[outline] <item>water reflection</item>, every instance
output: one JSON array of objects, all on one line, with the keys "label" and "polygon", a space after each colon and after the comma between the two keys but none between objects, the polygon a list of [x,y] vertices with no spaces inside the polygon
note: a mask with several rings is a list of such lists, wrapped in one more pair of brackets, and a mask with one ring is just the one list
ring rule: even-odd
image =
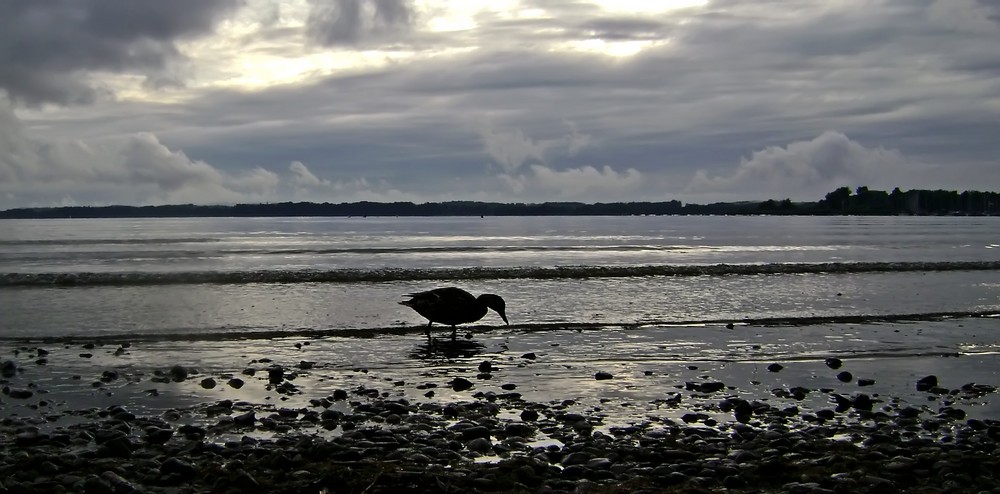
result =
[{"label": "water reflection", "polygon": [[411,358],[424,361],[432,365],[439,365],[455,359],[466,359],[475,357],[485,352],[485,346],[477,341],[472,339],[433,338],[426,343],[418,345],[409,355]]}]

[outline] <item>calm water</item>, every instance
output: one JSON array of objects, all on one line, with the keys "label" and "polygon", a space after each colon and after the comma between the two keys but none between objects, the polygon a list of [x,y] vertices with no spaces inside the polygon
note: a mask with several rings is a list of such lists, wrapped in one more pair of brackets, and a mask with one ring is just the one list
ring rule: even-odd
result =
[{"label": "calm water", "polygon": [[0,273],[51,273],[55,272],[142,273],[230,272],[268,270],[333,270],[340,269],[496,267],[585,265],[589,266],[675,264],[913,261],[997,261],[1000,257],[1000,217],[928,217],[667,217],[500,217],[478,218],[250,218],[0,221]]},{"label": "calm water", "polygon": [[[233,218],[0,221],[0,329],[3,337],[83,336],[121,334],[203,335],[263,331],[344,330],[419,327],[422,318],[396,303],[404,293],[456,282],[475,292],[493,291],[506,297],[513,325],[529,327],[557,324],[616,325],[693,323],[728,320],[1000,310],[1000,286],[995,265],[1000,259],[1000,217],[437,217],[433,218]],[[668,269],[726,264],[712,275],[605,277],[606,268]],[[835,274],[810,272],[814,263],[838,263],[849,268]],[[873,263],[911,263],[907,269],[869,272]],[[972,263],[974,270],[947,270],[958,263]]]}]

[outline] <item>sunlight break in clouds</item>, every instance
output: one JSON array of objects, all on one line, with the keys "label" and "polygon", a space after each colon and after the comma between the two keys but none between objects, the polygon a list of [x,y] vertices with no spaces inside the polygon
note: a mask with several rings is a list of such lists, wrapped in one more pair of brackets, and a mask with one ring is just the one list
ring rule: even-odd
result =
[{"label": "sunlight break in clouds", "polygon": [[626,14],[647,15],[667,13],[671,11],[696,7],[702,7],[708,4],[708,0],[593,0],[593,2],[603,10],[618,14]]}]

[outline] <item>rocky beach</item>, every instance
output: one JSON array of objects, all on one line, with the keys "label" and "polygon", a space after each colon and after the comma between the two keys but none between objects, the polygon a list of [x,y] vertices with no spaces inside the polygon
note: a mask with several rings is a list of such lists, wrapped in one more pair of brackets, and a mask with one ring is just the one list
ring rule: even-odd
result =
[{"label": "rocky beach", "polygon": [[[341,337],[307,334],[277,338],[229,338],[219,341],[108,338],[4,341],[1,351],[3,392],[0,401],[0,493],[403,492],[785,492],[797,493],[918,492],[998,492],[1000,423],[995,402],[997,354],[975,351],[977,338],[991,342],[995,317],[884,323],[864,330],[837,323],[796,328],[747,324],[693,328],[618,328],[534,331],[473,329],[455,343],[442,336],[429,343],[417,333]],[[936,346],[941,352],[906,352],[913,340],[946,336],[964,342],[961,347]],[[841,342],[815,349],[787,344],[787,340],[816,341],[822,333]],[[882,334],[872,338],[901,342],[866,353],[863,334]]]}]

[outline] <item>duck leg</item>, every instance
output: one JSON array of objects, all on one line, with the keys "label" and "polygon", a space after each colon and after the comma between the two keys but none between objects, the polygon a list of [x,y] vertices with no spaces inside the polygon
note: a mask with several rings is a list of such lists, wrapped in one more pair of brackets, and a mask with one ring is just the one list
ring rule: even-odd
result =
[{"label": "duck leg", "polygon": [[426,334],[428,339],[428,342],[431,343],[432,341],[430,330],[431,327],[433,323],[429,322],[425,329]]},{"label": "duck leg", "polygon": [[457,335],[457,328],[454,324],[453,326],[452,339],[453,343],[456,339]]}]

